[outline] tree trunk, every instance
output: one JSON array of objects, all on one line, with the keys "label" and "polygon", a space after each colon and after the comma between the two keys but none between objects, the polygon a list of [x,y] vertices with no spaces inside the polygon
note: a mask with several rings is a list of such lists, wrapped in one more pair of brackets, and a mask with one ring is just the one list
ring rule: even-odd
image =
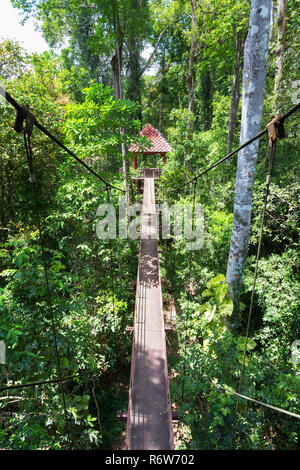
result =
[{"label": "tree trunk", "polygon": [[[115,95],[116,99],[122,99],[121,75],[122,61],[122,54],[123,38],[120,32],[120,26],[117,18],[115,26],[116,44],[115,53],[111,60],[112,72]],[[126,156],[126,148],[124,143],[121,144],[122,161],[122,165],[123,173],[125,177],[126,187],[126,195],[127,203],[130,204],[130,188],[129,165]],[[123,136],[124,134],[124,128],[120,128],[120,135]]]},{"label": "tree trunk", "polygon": [[138,78],[141,78],[151,63],[152,60],[156,53],[162,38],[164,34],[169,27],[171,25],[167,25],[162,31],[159,36],[157,41],[152,52],[149,57],[146,63],[142,69],[140,73],[140,77]]},{"label": "tree trunk", "polygon": [[[141,73],[141,46],[136,43],[135,37],[131,37],[127,40],[127,44],[129,59],[127,65],[128,74],[127,85],[126,98],[137,103],[141,105],[142,86]],[[135,116],[142,122],[142,108],[140,108]]]},{"label": "tree trunk", "polygon": [[[234,134],[236,122],[236,117],[240,99],[240,83],[242,64],[242,60],[243,40],[241,31],[238,31],[236,38],[236,60],[234,70],[234,74],[232,88],[231,99],[231,103],[228,134],[227,147],[227,154],[232,151],[233,141]],[[231,160],[227,160],[228,164],[232,161]]]},{"label": "tree trunk", "polygon": [[[128,44],[129,59],[128,68],[129,74],[128,81],[127,98],[138,103],[141,104],[141,90],[140,67],[140,52],[135,44],[128,40]],[[139,118],[140,120],[142,116],[140,114]]]},{"label": "tree trunk", "polygon": [[[240,144],[255,136],[260,130],[264,97],[268,51],[270,20],[271,0],[252,0],[248,35],[245,43],[244,60],[241,133],[240,138]],[[244,268],[248,250],[251,220],[252,196],[259,142],[257,140],[251,144],[247,146],[239,152],[237,165],[235,195],[233,221],[233,225],[226,277],[229,287],[228,292],[234,304],[233,322],[239,309],[239,300]]]},{"label": "tree trunk", "polygon": [[200,94],[201,98],[201,105],[200,107],[202,116],[201,117],[201,126],[204,131],[208,131],[211,127],[213,116],[213,88],[212,77],[213,71],[208,69],[202,71],[200,76],[197,82],[200,82],[201,90]]},{"label": "tree trunk", "polygon": [[196,53],[198,41],[197,40],[197,15],[196,17],[197,1],[195,0],[191,0],[192,12],[192,26],[191,41],[189,63],[188,74],[186,79],[188,90],[188,122],[187,127],[188,131],[191,131],[193,122],[192,115],[194,112],[194,93],[195,75],[194,66],[196,62]]},{"label": "tree trunk", "polygon": [[118,54],[118,50],[121,50],[120,46],[119,44],[116,48],[115,53],[112,58],[111,61],[112,72],[113,86],[115,92],[115,96],[117,99],[121,99],[122,94],[121,90],[120,73],[119,69],[121,69],[121,64],[119,64]]},{"label": "tree trunk", "polygon": [[270,34],[269,39],[270,37],[270,43],[274,38],[274,0],[272,0],[271,3],[271,7],[270,24]]},{"label": "tree trunk", "polygon": [[283,70],[283,59],[286,46],[285,33],[286,35],[286,26],[287,4],[287,0],[278,0],[278,10],[277,15],[278,31],[276,51],[276,67],[275,84],[274,91],[277,96],[280,81],[282,76]]}]

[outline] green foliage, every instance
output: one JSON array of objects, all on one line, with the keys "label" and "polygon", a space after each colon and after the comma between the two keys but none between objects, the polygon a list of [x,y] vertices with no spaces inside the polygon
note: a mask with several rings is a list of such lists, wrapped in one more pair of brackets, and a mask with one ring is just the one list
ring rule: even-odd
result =
[{"label": "green foliage", "polygon": [[149,1],[123,0],[119,2],[108,2],[104,0],[90,0],[84,3],[78,0],[73,0],[62,5],[60,0],[12,0],[13,6],[22,9],[25,19],[31,16],[39,20],[39,25],[46,40],[51,47],[60,46],[65,68],[72,73],[74,69],[80,70],[84,69],[90,79],[110,85],[111,81],[111,58],[116,52],[117,46],[120,56],[120,63],[125,65],[128,75],[125,85],[126,96],[130,99],[140,102],[140,91],[141,87],[140,76],[142,61],[141,55],[145,41],[151,38],[153,30],[149,9]]},{"label": "green foliage", "polygon": [[1,80],[5,80],[13,78],[21,77],[25,73],[28,62],[28,56],[25,51],[18,42],[8,39],[3,39],[0,44],[0,76]]},{"label": "green foliage", "polygon": [[[62,374],[66,376],[78,376],[64,385],[67,409],[67,423],[64,414],[60,385],[50,385],[19,390],[19,399],[11,404],[11,400],[1,400],[1,448],[16,449],[32,449],[101,448],[103,432],[107,443],[117,440],[120,427],[111,425],[116,419],[116,412],[102,424],[98,414],[99,404],[95,403],[101,392],[119,394],[114,385],[102,384],[103,376],[116,370],[127,379],[130,357],[130,341],[125,333],[125,325],[131,321],[134,298],[133,291],[127,287],[136,274],[137,243],[117,242],[115,251],[107,241],[100,242],[96,237],[96,210],[99,204],[106,201],[106,192],[103,186],[80,168],[35,130],[31,138],[37,178],[38,201],[43,230],[43,240]],[[11,129],[14,117],[13,109],[1,103],[1,187],[4,198],[1,207],[0,290],[1,340],[5,341],[7,352],[7,364],[0,369],[1,385],[21,384],[58,378],[58,371],[39,235],[37,230],[32,191],[27,171],[23,141]],[[71,99],[65,95],[66,87],[59,59],[50,53],[31,57],[31,69],[26,71],[26,80],[14,77],[14,65],[8,70],[10,79],[6,83],[9,91],[13,86],[13,95],[22,102],[24,95],[37,118],[55,135],[64,140],[62,130],[66,121],[65,110]],[[90,109],[98,103],[103,113],[102,118],[103,134],[113,133],[113,127],[124,123],[137,108],[129,101],[117,102],[112,97],[110,89],[95,86],[88,90]],[[106,167],[106,178],[121,184],[119,175],[111,174]],[[110,198],[117,204],[119,195],[112,193]],[[115,431],[108,433],[107,422]]]},{"label": "green foliage", "polygon": [[[180,359],[176,367],[179,373],[178,378],[172,385],[171,392],[174,400],[180,402],[179,414],[190,429],[192,437],[185,442],[185,448],[198,449],[228,449],[231,445],[235,404],[235,398],[230,392],[238,389],[238,375],[245,346],[245,336],[236,336],[228,329],[226,317],[230,316],[233,308],[231,299],[226,297],[227,289],[224,276],[220,274],[209,281],[202,293],[202,302],[195,295],[194,300],[180,299],[180,316],[177,320],[177,330],[183,333],[179,336]],[[247,340],[245,368],[243,383],[246,395],[291,411],[296,411],[297,394],[296,390],[299,385],[299,379],[295,373],[297,368],[280,353],[277,356],[273,336],[269,336],[265,329]],[[274,413],[263,407],[258,410],[257,406],[243,400],[239,404],[236,428],[236,439],[234,445],[238,448],[245,449],[278,447],[291,449],[297,447],[297,422],[278,414]],[[272,435],[268,429],[271,422],[276,432]],[[271,359],[271,353],[276,354],[276,359]],[[227,391],[217,387],[220,383]],[[262,339],[262,331],[264,332],[264,343]],[[287,439],[285,445],[283,435]],[[184,398],[182,402],[182,389]]]},{"label": "green foliage", "polygon": [[[168,138],[172,146],[158,186],[159,203],[179,203],[182,207],[192,201],[193,185],[171,192],[226,154],[232,79],[236,56],[237,33],[246,38],[250,2],[242,0],[197,1],[196,28],[191,23],[192,6],[190,0],[121,1],[113,2],[98,0],[64,2],[64,9],[58,0],[13,0],[12,4],[39,22],[49,45],[63,45],[59,56],[52,52],[28,56],[16,41],[4,40],[0,43],[1,81],[17,100],[28,105],[38,119],[110,182],[124,188],[120,174],[121,144],[146,143],[136,136],[142,123],[150,122]],[[253,198],[252,231],[241,299],[242,306],[234,332],[229,327],[232,308],[225,276],[231,232],[236,158],[198,179],[194,200],[204,205],[205,223],[205,241],[203,250],[187,253],[183,239],[162,240],[161,270],[164,294],[173,298],[177,312],[178,347],[171,386],[171,400],[178,405],[180,418],[185,427],[185,437],[178,447],[189,449],[296,449],[298,445],[298,423],[291,418],[241,399],[237,410],[236,439],[232,442],[236,399],[231,392],[238,389],[241,366],[245,350],[245,367],[241,390],[245,395],[297,413],[299,409],[299,366],[292,359],[292,343],[299,338],[299,285],[298,226],[299,172],[297,168],[299,140],[299,117],[295,114],[286,121],[286,138],[278,143],[266,217],[247,348],[245,336],[260,228],[266,172],[265,143],[261,140]],[[68,422],[65,418],[60,386],[55,384],[21,390],[0,403],[0,442],[3,449],[107,449],[116,444],[125,427],[116,420],[116,411],[127,408],[131,340],[125,333],[126,324],[132,324],[138,251],[137,242],[97,240],[95,233],[97,206],[107,200],[105,188],[35,129],[32,141],[45,255],[63,375],[77,375],[64,385]],[[12,129],[15,115],[11,107],[0,101],[0,317],[0,339],[6,343],[7,365],[0,365],[1,385],[57,379],[58,373],[42,256],[23,141]],[[283,72],[278,93],[274,96],[277,31],[270,43],[263,125],[268,123],[274,110],[285,112],[294,105],[299,67],[299,52],[297,2],[292,0],[288,2],[286,43]],[[142,50],[150,43],[153,47],[163,30],[155,58],[156,75],[142,78]],[[118,50],[121,58],[121,84],[126,100],[116,100],[110,87],[114,78],[112,66]],[[194,80],[194,114],[188,114],[187,80],[190,71]],[[196,39],[195,62],[190,70],[191,39]],[[234,146],[239,144],[240,108],[238,108]],[[111,201],[118,207],[118,193],[111,191]]]},{"label": "green foliage", "polygon": [[[136,117],[139,107],[134,103],[128,100],[118,100],[114,98],[112,89],[101,84],[94,84],[83,90],[85,101],[81,104],[72,104],[68,106],[67,118],[65,132],[70,144],[75,147],[79,153],[84,153],[85,157],[91,157],[95,158],[99,155],[112,154],[116,157],[116,153],[119,153],[119,165],[121,161],[121,143],[128,145],[134,139],[129,135],[140,128],[140,122]],[[120,127],[125,128],[125,135],[120,134]],[[117,169],[114,161],[114,169]]]}]

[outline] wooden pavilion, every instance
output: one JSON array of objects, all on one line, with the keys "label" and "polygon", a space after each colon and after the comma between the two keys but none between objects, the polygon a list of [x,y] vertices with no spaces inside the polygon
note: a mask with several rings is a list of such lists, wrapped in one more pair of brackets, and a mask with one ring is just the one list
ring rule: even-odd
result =
[{"label": "wooden pavilion", "polygon": [[133,144],[129,149],[130,152],[134,152],[133,163],[133,168],[137,170],[137,158],[138,154],[147,155],[155,155],[160,154],[163,158],[165,165],[166,161],[166,153],[171,151],[172,149],[170,145],[157,129],[154,128],[151,124],[147,124],[142,130],[140,134],[148,139],[149,145],[143,147]]}]

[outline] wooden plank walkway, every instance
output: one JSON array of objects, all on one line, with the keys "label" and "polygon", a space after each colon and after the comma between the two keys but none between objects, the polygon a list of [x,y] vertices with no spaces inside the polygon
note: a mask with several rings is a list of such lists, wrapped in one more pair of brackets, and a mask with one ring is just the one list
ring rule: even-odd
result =
[{"label": "wooden plank walkway", "polygon": [[145,174],[140,249],[137,284],[133,342],[128,412],[127,417],[126,450],[168,450],[174,448],[173,430],[169,388],[165,335],[162,302],[161,284],[159,267],[158,250],[154,180],[150,171],[149,175]]}]

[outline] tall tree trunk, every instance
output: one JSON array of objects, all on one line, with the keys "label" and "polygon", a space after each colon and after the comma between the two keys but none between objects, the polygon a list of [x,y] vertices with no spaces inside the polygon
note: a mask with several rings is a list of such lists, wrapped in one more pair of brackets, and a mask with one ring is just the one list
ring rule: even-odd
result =
[{"label": "tall tree trunk", "polygon": [[275,87],[275,96],[278,92],[279,84],[282,76],[283,70],[283,62],[284,54],[286,47],[286,42],[285,38],[286,30],[287,1],[288,0],[278,0],[277,19],[278,27],[278,31],[276,51],[276,64]]},{"label": "tall tree trunk", "polygon": [[272,0],[271,3],[271,7],[270,24],[270,43],[274,38],[274,0]]},{"label": "tall tree trunk", "polygon": [[197,40],[197,18],[196,14],[197,4],[197,0],[190,0],[192,8],[192,22],[191,43],[190,50],[189,63],[188,74],[186,79],[188,90],[188,122],[187,127],[189,132],[191,131],[193,122],[192,115],[194,112],[194,97],[195,75],[194,66],[196,62],[196,54],[198,41]]},{"label": "tall tree trunk", "polygon": [[[116,19],[115,28],[116,42],[115,53],[111,60],[113,83],[115,94],[116,99],[122,99],[121,73],[122,65],[122,57],[123,37],[120,31],[120,26],[118,17]],[[130,196],[131,192],[131,183],[129,173],[129,165],[128,161],[126,157],[126,148],[124,142],[121,144],[122,162],[123,173],[125,177],[126,187],[126,196],[127,202],[129,205],[131,198]],[[120,135],[123,136],[124,134],[124,128],[120,128]]]},{"label": "tall tree trunk", "polygon": [[[128,44],[129,59],[128,66],[129,75],[128,80],[128,88],[126,94],[127,98],[140,104],[141,104],[141,78],[140,67],[141,69],[140,62],[140,51],[138,46],[134,41],[128,40],[127,44]],[[139,119],[143,118],[142,117],[140,112],[140,114]]]},{"label": "tall tree trunk", "polygon": [[151,63],[152,60],[156,53],[162,38],[164,34],[169,27],[171,25],[167,25],[162,31],[159,36],[157,41],[152,52],[149,57],[142,69],[140,73],[140,79]]},{"label": "tall tree trunk", "polygon": [[214,72],[208,68],[202,71],[197,81],[200,83],[200,90],[201,103],[199,111],[201,111],[201,126],[205,132],[211,128],[213,114],[213,103],[212,105],[213,97],[213,85],[212,76]]},{"label": "tall tree trunk", "polygon": [[[240,141],[241,144],[256,135],[260,130],[264,97],[268,51],[270,20],[271,0],[252,0],[248,35],[245,43],[244,58],[242,109],[242,117]],[[259,141],[247,146],[239,152],[237,165],[235,195],[233,221],[233,225],[226,277],[229,287],[229,294],[233,300],[234,306],[233,322],[239,308],[240,291],[248,249],[251,221],[252,197]]]},{"label": "tall tree trunk", "polygon": [[[240,99],[240,89],[242,62],[242,57],[243,43],[242,32],[238,30],[236,38],[236,60],[234,70],[234,74],[232,88],[230,113],[228,134],[227,145],[227,154],[232,151],[233,141],[234,134],[236,122],[236,117]],[[230,159],[226,161],[230,164]]]},{"label": "tall tree trunk", "polygon": [[[0,176],[0,185],[1,191],[0,189],[1,194],[0,203],[0,221],[1,225],[0,230],[0,241],[4,243],[6,232],[4,229],[6,225],[5,222],[5,208],[4,204],[5,192],[4,177],[3,179],[4,172],[2,168],[1,167]],[[2,165],[2,160],[1,163]]]},{"label": "tall tree trunk", "polygon": [[122,43],[120,43],[117,39],[116,43],[115,52],[111,60],[112,74],[114,93],[115,91],[115,96],[117,99],[121,99],[122,95],[121,84],[120,75],[120,71],[122,67]]}]

